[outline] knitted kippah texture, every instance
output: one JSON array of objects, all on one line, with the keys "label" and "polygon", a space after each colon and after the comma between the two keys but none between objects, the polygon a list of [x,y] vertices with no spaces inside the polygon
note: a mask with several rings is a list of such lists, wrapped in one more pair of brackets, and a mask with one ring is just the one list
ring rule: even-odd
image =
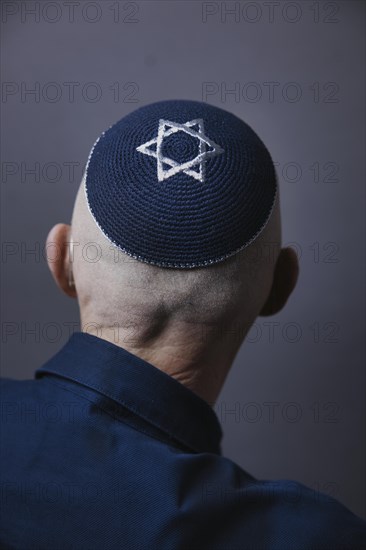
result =
[{"label": "knitted kippah texture", "polygon": [[127,254],[141,261],[167,268],[192,268],[214,264],[224,260],[250,244],[264,228],[270,216],[275,201],[277,190],[275,170],[269,153],[262,141],[248,125],[229,112],[202,102],[182,100],[169,100],[148,105],[140,108],[118,121],[100,136],[91,150],[86,168],[85,189],[89,209],[100,229],[111,242]]}]

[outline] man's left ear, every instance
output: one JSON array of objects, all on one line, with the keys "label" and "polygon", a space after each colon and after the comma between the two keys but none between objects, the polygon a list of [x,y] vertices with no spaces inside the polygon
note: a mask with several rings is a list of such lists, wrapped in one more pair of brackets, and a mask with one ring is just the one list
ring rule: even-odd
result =
[{"label": "man's left ear", "polygon": [[57,285],[64,293],[71,297],[75,298],[77,295],[73,279],[70,275],[72,272],[72,268],[70,254],[70,247],[71,227],[67,224],[56,224],[49,232],[46,242],[46,253],[48,266]]}]

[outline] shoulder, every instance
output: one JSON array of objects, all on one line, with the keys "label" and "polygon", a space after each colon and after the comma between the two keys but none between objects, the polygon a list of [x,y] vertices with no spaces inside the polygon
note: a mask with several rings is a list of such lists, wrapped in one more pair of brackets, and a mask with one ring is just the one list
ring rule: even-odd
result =
[{"label": "shoulder", "polygon": [[19,400],[20,396],[32,395],[35,380],[30,379],[26,380],[19,380],[8,378],[0,377],[0,398],[3,402],[8,398],[13,398]]},{"label": "shoulder", "polygon": [[[224,548],[224,543],[235,549],[238,541],[247,540],[254,541],[257,548],[274,548],[284,550],[291,550],[295,548],[299,550],[357,550],[365,547],[366,522],[354,514],[346,507],[331,496],[292,480],[258,480],[252,477],[230,460],[224,457],[204,455],[194,461],[201,471],[195,478],[198,484],[190,494],[190,499],[192,503],[192,492],[196,492],[195,507],[202,518],[209,513],[206,534],[210,533],[211,548]],[[209,517],[221,517],[217,524],[211,522]],[[222,525],[226,526],[222,540]]]},{"label": "shoulder", "polygon": [[277,481],[255,481],[251,483],[252,489],[248,488],[249,492],[253,491],[259,495],[269,516],[277,519],[277,527],[279,540],[284,536],[288,546],[298,544],[300,540],[305,547],[315,550],[329,548],[346,550],[364,548],[366,540],[366,521],[357,516],[335,498],[316,489],[308,487],[301,483],[289,480],[279,480]]},{"label": "shoulder", "polygon": [[4,430],[8,427],[10,431],[14,431],[16,427],[20,428],[26,425],[30,430],[44,421],[51,421],[56,414],[60,416],[61,412],[59,410],[67,401],[63,384],[46,378],[20,380],[9,378],[0,378],[0,395],[1,411],[0,420]]},{"label": "shoulder", "polygon": [[39,380],[33,379],[29,379],[19,380],[10,378],[0,377],[0,397],[2,401],[13,399],[19,402],[25,399],[39,398],[45,391],[47,389],[45,385],[39,382]]}]

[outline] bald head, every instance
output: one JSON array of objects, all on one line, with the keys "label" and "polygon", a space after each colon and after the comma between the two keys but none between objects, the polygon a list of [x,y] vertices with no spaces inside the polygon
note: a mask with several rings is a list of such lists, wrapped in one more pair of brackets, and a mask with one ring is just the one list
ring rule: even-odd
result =
[{"label": "bald head", "polygon": [[78,298],[82,327],[99,327],[97,335],[125,348],[170,374],[211,402],[220,389],[239,347],[257,316],[273,314],[281,309],[295,286],[298,270],[296,254],[290,249],[281,249],[280,211],[276,177],[272,160],[264,144],[248,125],[230,113],[200,102],[184,101],[166,101],[141,108],[122,119],[101,135],[90,152],[84,178],[77,193],[71,227],[59,224],[52,229],[48,239],[64,251],[57,261],[50,262],[50,268],[59,286],[70,296]]},{"label": "bald head", "polygon": [[240,315],[243,322],[251,323],[260,311],[270,292],[276,262],[280,248],[280,222],[278,201],[267,225],[255,241],[236,255],[214,265],[190,269],[163,268],[137,260],[124,253],[106,238],[96,223],[87,205],[83,179],[78,192],[73,213],[71,234],[73,242],[73,274],[82,314],[87,313],[88,318],[107,319],[110,323],[133,318],[141,323],[141,328],[154,321],[163,322],[169,317],[196,323],[231,322]]},{"label": "bald head", "polygon": [[[211,403],[216,397],[239,347],[257,316],[275,314],[284,306],[296,283],[298,272],[297,257],[291,248],[281,249],[281,231],[279,203],[277,199],[267,224],[254,241],[235,255],[213,265],[189,269],[164,268],[136,260],[123,252],[106,238],[91,215],[86,199],[83,179],[77,194],[71,225],[57,224],[49,233],[48,244],[53,243],[63,252],[48,264],[59,287],[67,294],[78,299],[80,310],[82,327],[99,327],[95,334],[131,351],[184,382],[183,372],[195,372],[194,380],[186,384]],[[207,381],[203,383],[205,389],[200,389],[196,377],[201,368],[202,374],[210,369],[210,385],[216,380],[215,388],[209,393]],[[207,367],[213,361],[215,366]]]}]

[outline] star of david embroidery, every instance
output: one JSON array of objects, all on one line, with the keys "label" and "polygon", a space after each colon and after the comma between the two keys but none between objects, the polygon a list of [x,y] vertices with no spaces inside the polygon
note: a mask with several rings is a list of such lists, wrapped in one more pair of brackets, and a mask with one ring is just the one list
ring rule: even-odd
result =
[{"label": "star of david embroidery", "polygon": [[[167,179],[176,174],[182,172],[192,177],[201,182],[205,182],[205,164],[207,160],[224,152],[224,151],[219,145],[215,143],[204,134],[204,124],[203,119],[195,119],[182,124],[160,119],[157,137],[143,144],[135,149],[139,152],[157,159],[157,177],[159,182]],[[199,152],[196,157],[184,163],[180,163],[163,155],[162,151],[164,138],[181,131],[199,140]],[[164,165],[170,166],[170,169],[164,169]],[[192,169],[199,165],[199,171]],[[193,129],[198,125],[198,130]],[[156,145],[156,150],[151,148]]]}]

